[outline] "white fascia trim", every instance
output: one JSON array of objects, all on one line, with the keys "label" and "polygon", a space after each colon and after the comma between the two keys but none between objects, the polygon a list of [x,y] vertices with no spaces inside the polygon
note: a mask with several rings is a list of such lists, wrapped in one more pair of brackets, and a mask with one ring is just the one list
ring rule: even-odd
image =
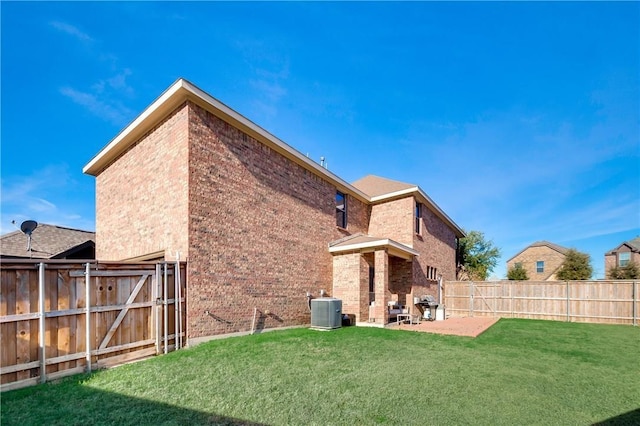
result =
[{"label": "white fascia trim", "polygon": [[264,129],[243,116],[186,80],[182,80],[185,88],[199,98],[243,125],[252,131],[258,134],[272,143],[281,150],[296,158],[304,167],[313,169],[317,172],[323,175],[329,180],[337,184],[338,189],[344,190],[353,194],[358,198],[364,201],[370,202],[370,197],[333,173],[318,164],[278,138]]},{"label": "white fascia trim", "polygon": [[420,195],[447,221],[463,236],[466,235],[464,231],[430,198],[422,189],[418,188]]},{"label": "white fascia trim", "polygon": [[359,243],[336,247],[329,247],[329,253],[336,253],[346,251],[356,251],[366,249],[373,249],[381,247],[390,247],[398,250],[404,252],[408,253],[415,256],[419,256],[419,252],[408,246],[394,241],[389,239],[382,239],[378,240]]},{"label": "white fascia trim", "polygon": [[416,186],[409,188],[398,191],[377,196],[371,198],[371,202],[374,203],[380,201],[385,201],[385,200],[403,196],[411,194],[420,190],[418,186]]},{"label": "white fascia trim", "polygon": [[127,140],[137,128],[156,115],[162,116],[169,113],[182,102],[190,98],[202,106],[215,110],[256,134],[273,145],[275,150],[288,157],[303,167],[323,177],[328,181],[336,185],[339,190],[346,192],[367,203],[371,202],[370,197],[330,171],[321,166],[278,138],[183,78],[180,78],[163,93],[132,122],[127,126],[92,159],[83,169],[83,173],[96,175],[105,166],[100,164],[104,162],[111,156],[117,155],[128,147],[132,140]]},{"label": "white fascia trim", "polygon": [[110,152],[120,145],[127,136],[147,119],[178,92],[183,86],[184,80],[179,79],[163,93],[132,122],[128,125],[91,160],[83,169],[83,173],[86,174]]},{"label": "white fascia trim", "polygon": [[396,198],[417,193],[423,198],[427,205],[445,220],[452,227],[462,235],[464,236],[465,232],[418,186],[414,186],[409,188],[377,196],[371,198],[371,203],[382,202]]}]

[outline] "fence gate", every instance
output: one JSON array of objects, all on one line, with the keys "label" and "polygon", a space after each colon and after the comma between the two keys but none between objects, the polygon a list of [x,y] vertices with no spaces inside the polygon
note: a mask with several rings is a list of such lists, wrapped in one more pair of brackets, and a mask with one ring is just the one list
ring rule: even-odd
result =
[{"label": "fence gate", "polygon": [[496,314],[496,295],[498,288],[495,284],[489,283],[474,284],[473,282],[470,282],[470,315],[473,316],[474,311],[479,311],[489,313],[494,317]]},{"label": "fence gate", "polygon": [[98,368],[111,366],[183,347],[185,317],[183,313],[186,287],[185,278],[186,265],[182,263],[134,264],[97,263],[75,264],[48,260],[46,264],[30,261],[3,263],[1,269],[0,308],[0,329],[2,340],[0,371],[2,391],[9,390]]}]

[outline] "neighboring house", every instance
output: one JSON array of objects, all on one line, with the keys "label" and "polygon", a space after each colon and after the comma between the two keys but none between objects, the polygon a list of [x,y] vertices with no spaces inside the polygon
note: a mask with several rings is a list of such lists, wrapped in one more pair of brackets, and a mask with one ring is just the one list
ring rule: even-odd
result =
[{"label": "neighboring house", "polygon": [[609,272],[612,268],[617,266],[620,267],[625,266],[633,262],[640,265],[640,237],[635,237],[637,238],[622,243],[615,248],[605,253],[605,277],[609,277]]},{"label": "neighboring house", "polygon": [[552,281],[557,279],[556,274],[564,261],[566,254],[569,249],[547,241],[539,241],[530,245],[508,260],[507,261],[507,271],[519,264],[524,268],[530,280],[535,281]]},{"label": "neighboring house", "polygon": [[[258,311],[264,328],[310,324],[309,298],[326,294],[343,299],[343,313],[355,315],[357,323],[372,321],[383,326],[388,320],[387,304],[393,300],[412,307],[413,297],[438,294],[436,279],[455,280],[457,239],[465,234],[418,186],[369,175],[352,185],[185,80],[179,79],[86,165],[83,172],[96,177],[96,213],[97,257],[102,260],[140,260],[144,259],[187,260],[187,337],[192,344],[219,334],[251,331]],[[369,308],[372,301],[376,302],[370,316]]]},{"label": "neighboring house", "polygon": [[29,251],[28,236],[20,231],[15,231],[0,237],[0,258],[6,259],[95,259],[95,233],[81,230],[46,224],[39,224],[32,234]]}]

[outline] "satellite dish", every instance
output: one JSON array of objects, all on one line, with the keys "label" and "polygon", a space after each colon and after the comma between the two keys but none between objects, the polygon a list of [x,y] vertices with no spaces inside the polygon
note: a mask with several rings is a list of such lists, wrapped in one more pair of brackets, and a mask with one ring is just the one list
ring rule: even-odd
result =
[{"label": "satellite dish", "polygon": [[28,238],[27,251],[31,252],[31,236],[33,231],[37,228],[38,224],[36,221],[32,220],[26,220],[21,224],[20,228],[22,232],[28,236]]},{"label": "satellite dish", "polygon": [[20,228],[23,233],[29,236],[31,236],[32,232],[37,228],[38,224],[36,221],[32,220],[26,220],[21,224]]}]

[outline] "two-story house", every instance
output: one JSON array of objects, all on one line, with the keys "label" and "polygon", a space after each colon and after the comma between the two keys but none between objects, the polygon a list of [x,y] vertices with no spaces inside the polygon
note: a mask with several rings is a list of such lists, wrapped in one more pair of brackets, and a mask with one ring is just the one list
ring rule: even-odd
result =
[{"label": "two-story house", "polygon": [[615,248],[606,252],[604,256],[605,262],[605,277],[610,277],[610,270],[615,267],[624,267],[631,263],[635,263],[640,265],[640,236],[633,239],[622,243]]},{"label": "two-story house", "polygon": [[567,253],[569,249],[547,241],[537,241],[526,247],[511,258],[507,260],[507,271],[520,264],[527,273],[530,280],[537,281],[551,281],[556,280],[556,274],[564,261]]},{"label": "two-story house", "polygon": [[384,309],[389,299],[407,303],[415,296],[435,295],[438,274],[446,280],[455,280],[457,239],[465,234],[420,187],[369,175],[352,185],[184,79],[179,79],[99,152],[84,168],[84,172],[96,177],[96,257],[102,260],[187,259],[187,290],[186,297],[187,339],[193,344],[219,334],[242,333],[251,330],[256,308],[265,313],[264,328],[309,324],[309,298],[325,293],[343,299],[343,312],[356,316],[356,322],[370,321],[370,301],[380,308],[373,318],[381,327],[389,320]]}]

